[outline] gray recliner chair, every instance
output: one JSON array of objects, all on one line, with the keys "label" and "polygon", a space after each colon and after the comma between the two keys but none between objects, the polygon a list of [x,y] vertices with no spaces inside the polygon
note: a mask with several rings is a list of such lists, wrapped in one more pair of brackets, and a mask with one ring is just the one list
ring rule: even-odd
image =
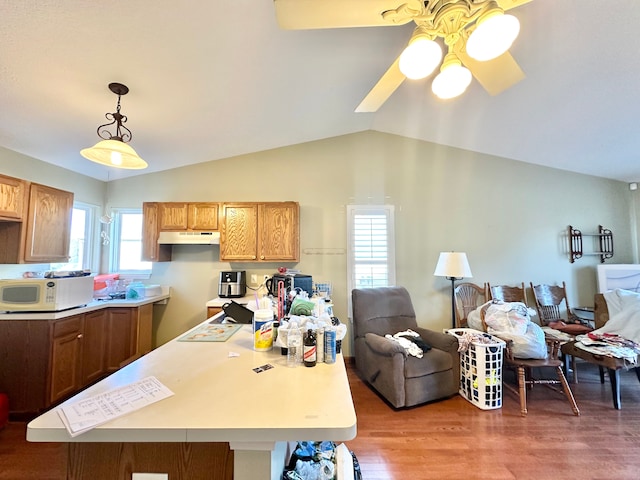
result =
[{"label": "gray recliner chair", "polygon": [[[385,288],[353,289],[352,294],[355,362],[357,371],[371,386],[395,408],[407,407],[452,396],[458,393],[460,380],[458,342],[454,336],[418,327],[415,312],[408,291],[403,287],[383,287]],[[392,335],[410,329],[420,334],[422,340],[433,348],[423,353],[423,359],[408,355],[406,351],[398,342],[385,338],[386,333]]]}]

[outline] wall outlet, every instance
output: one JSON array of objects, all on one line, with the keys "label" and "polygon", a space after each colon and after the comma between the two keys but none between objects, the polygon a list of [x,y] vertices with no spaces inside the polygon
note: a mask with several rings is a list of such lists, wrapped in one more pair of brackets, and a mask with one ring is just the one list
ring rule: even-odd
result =
[{"label": "wall outlet", "polygon": [[263,280],[265,281],[269,279],[270,278],[272,277],[269,275],[265,275],[267,274],[263,275]]},{"label": "wall outlet", "polygon": [[132,480],[167,480],[170,478],[169,477],[168,473],[132,473]]},{"label": "wall outlet", "polygon": [[251,283],[252,285],[256,285],[258,282],[258,278],[257,274],[251,274]]}]

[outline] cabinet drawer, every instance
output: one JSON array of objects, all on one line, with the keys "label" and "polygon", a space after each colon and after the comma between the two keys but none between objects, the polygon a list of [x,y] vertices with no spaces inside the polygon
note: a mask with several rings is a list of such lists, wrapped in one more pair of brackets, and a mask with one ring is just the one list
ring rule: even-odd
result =
[{"label": "cabinet drawer", "polygon": [[82,316],[80,315],[54,321],[53,324],[53,337],[56,338],[74,333],[80,332],[82,328]]}]

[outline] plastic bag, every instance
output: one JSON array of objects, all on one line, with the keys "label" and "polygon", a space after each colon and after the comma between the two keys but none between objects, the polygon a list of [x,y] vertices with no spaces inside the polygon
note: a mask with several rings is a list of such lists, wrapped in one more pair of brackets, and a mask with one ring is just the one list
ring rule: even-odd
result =
[{"label": "plastic bag", "polygon": [[[336,446],[334,442],[328,441],[319,442],[311,441],[300,441],[297,445],[285,470],[285,478],[287,478],[287,472],[292,471],[296,473],[302,480],[336,480]],[[288,478],[292,478],[290,474]]]}]

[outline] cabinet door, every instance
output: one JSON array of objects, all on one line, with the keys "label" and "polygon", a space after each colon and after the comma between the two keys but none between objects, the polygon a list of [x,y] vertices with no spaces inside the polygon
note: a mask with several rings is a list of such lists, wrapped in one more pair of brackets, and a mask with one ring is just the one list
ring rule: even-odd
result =
[{"label": "cabinet door", "polygon": [[70,232],[73,203],[73,193],[64,191],[38,184],[31,184],[30,189],[28,218],[26,228],[25,251],[25,262],[47,263],[52,262],[66,262],[69,258]]},{"label": "cabinet door", "polygon": [[11,220],[18,221],[23,219],[25,207],[27,200],[28,182],[16,178],[0,175],[0,219],[5,220]]},{"label": "cabinet door", "polygon": [[83,315],[77,315],[60,320],[52,321],[52,327],[51,360],[49,372],[49,402],[53,403],[77,391],[82,386],[81,377],[82,333]]},{"label": "cabinet door", "polygon": [[82,386],[92,383],[102,377],[105,373],[105,334],[107,323],[107,309],[103,309],[85,314],[84,318],[83,341],[82,368]]},{"label": "cabinet door", "polygon": [[10,400],[10,409],[12,413],[21,414],[31,414],[41,411],[49,405],[47,388],[50,357],[50,326],[48,321],[30,319],[28,317],[24,320],[0,320],[0,392],[6,393]]},{"label": "cabinet door", "polygon": [[220,259],[224,261],[257,261],[258,222],[258,211],[257,204],[223,204],[223,219],[221,232],[220,253]]},{"label": "cabinet door", "polygon": [[158,245],[159,227],[158,219],[159,213],[159,204],[152,202],[144,202],[143,207],[142,257],[144,261],[158,262],[171,260],[171,245]]},{"label": "cabinet door", "polygon": [[284,202],[280,203],[270,203],[260,204],[258,221],[260,234],[259,260],[264,261],[288,261],[295,262],[299,261],[299,205],[295,202]]},{"label": "cabinet door", "polygon": [[139,356],[149,353],[152,349],[152,336],[153,314],[153,304],[147,304],[137,307],[137,349],[136,354]]},{"label": "cabinet door", "polygon": [[209,230],[218,231],[218,223],[219,207],[217,203],[190,203],[188,206],[188,229],[194,230],[211,231]]},{"label": "cabinet door", "polygon": [[107,309],[107,325],[106,358],[106,370],[111,373],[132,361],[136,357],[137,337],[137,324],[134,312],[135,308],[126,308],[111,308]]},{"label": "cabinet door", "polygon": [[168,202],[170,203],[159,203],[159,227],[160,231],[180,231],[187,230],[188,226],[188,204],[186,203]]}]

